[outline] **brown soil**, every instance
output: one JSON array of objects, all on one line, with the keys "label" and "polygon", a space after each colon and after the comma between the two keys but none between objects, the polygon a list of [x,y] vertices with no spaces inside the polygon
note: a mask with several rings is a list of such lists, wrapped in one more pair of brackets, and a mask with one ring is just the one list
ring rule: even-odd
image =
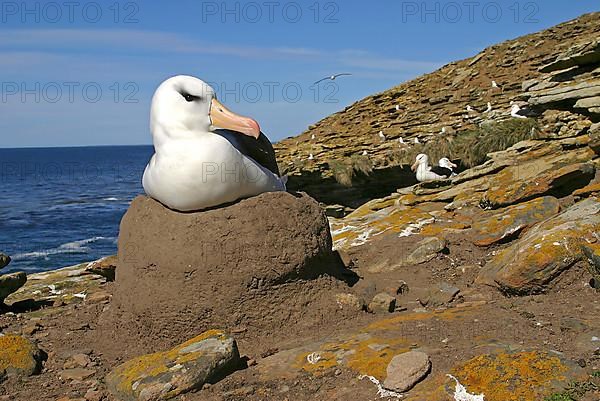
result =
[{"label": "brown soil", "polygon": [[[398,296],[400,307],[409,309],[388,316],[402,316],[421,306],[418,299],[425,289],[440,281],[446,281],[460,288],[462,293],[456,300],[442,308],[454,308],[457,303],[485,300],[485,304],[473,311],[470,320],[430,320],[422,322],[397,322],[405,338],[417,339],[431,356],[434,372],[448,372],[457,362],[486,351],[478,345],[483,342],[549,349],[562,352],[567,358],[585,365],[590,371],[600,369],[600,359],[593,351],[582,348],[580,338],[583,333],[600,336],[600,325],[597,321],[600,305],[598,294],[585,284],[589,278],[584,263],[578,264],[562,276],[546,294],[515,298],[506,298],[490,287],[473,287],[472,282],[484,254],[490,250],[476,247],[466,240],[450,239],[449,252],[424,265],[406,267],[394,272],[377,274],[365,273],[364,267],[379,263],[383,255],[390,256],[402,251],[409,241],[417,241],[418,237],[401,238],[390,236],[370,245],[359,247],[343,258],[353,260],[354,271],[362,278],[350,291],[366,297],[375,292],[395,290],[401,280],[406,282],[411,290]],[[321,378],[306,374],[292,380],[264,381],[258,374],[258,368],[265,357],[283,350],[312,343],[331,336],[354,332],[384,317],[363,312],[340,312],[332,298],[341,288],[331,285],[331,279],[298,282],[294,291],[280,287],[282,294],[288,294],[287,307],[295,310],[294,319],[283,319],[268,330],[268,337],[261,328],[279,319],[281,315],[273,316],[269,321],[233,328],[242,355],[257,361],[258,365],[235,373],[224,380],[199,392],[181,396],[178,400],[291,400],[306,401],[318,399],[345,400],[375,400],[375,391],[371,382],[357,379],[357,374],[343,368],[327,370]],[[11,378],[0,387],[0,395],[7,394],[10,400],[56,400],[64,396],[76,399],[83,396],[89,388],[97,386],[112,401],[102,384],[102,378],[116,364],[136,354],[143,348],[153,348],[163,341],[150,339],[146,343],[143,331],[129,340],[113,335],[128,327],[136,327],[135,322],[123,319],[113,334],[105,329],[102,319],[115,305],[114,298],[108,305],[91,305],[84,303],[46,310],[39,322],[43,326],[32,336],[49,355],[43,374],[20,381]],[[94,361],[96,373],[92,378],[79,382],[60,380],[60,372],[69,356],[78,352],[89,353]],[[34,314],[26,316],[0,315],[0,325],[4,332],[17,332],[31,324]],[[114,283],[108,283],[105,290],[115,295],[119,292]],[[274,303],[287,301],[277,297],[268,299]],[[198,333],[190,330],[184,337],[192,337]]]},{"label": "brown soil", "polygon": [[253,333],[265,348],[274,346],[278,334],[298,326],[317,333],[326,321],[344,320],[344,314],[329,298],[331,293],[344,291],[353,274],[345,269],[339,257],[331,251],[332,243],[327,220],[318,204],[309,196],[284,193],[271,193],[244,200],[231,206],[201,213],[179,213],[167,209],[152,199],[138,196],[121,222],[119,240],[119,261],[113,300],[110,308],[100,321],[101,329],[109,341],[103,345],[103,352],[111,358],[127,356],[167,349],[185,341],[196,333],[216,328]]}]

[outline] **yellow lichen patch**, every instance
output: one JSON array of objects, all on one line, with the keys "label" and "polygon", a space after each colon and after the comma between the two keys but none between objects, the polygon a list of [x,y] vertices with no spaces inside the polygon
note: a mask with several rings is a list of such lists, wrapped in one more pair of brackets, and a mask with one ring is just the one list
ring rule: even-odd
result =
[{"label": "yellow lichen patch", "polygon": [[346,347],[354,352],[347,357],[346,366],[351,369],[360,374],[372,376],[383,382],[387,375],[386,368],[394,356],[400,354],[410,351],[409,345],[406,340],[402,338],[392,339],[371,338],[371,339],[353,344],[353,343],[342,344],[342,348]]},{"label": "yellow lichen patch", "polygon": [[308,352],[298,355],[296,362],[296,366],[305,371],[317,376],[321,373],[338,365],[337,357],[333,352],[323,351],[319,351],[315,352]]},{"label": "yellow lichen patch", "polygon": [[212,338],[222,340],[226,338],[226,334],[222,331],[218,330],[210,330],[166,352],[155,353],[144,355],[126,362],[113,370],[108,376],[119,377],[118,386],[120,391],[127,394],[131,394],[135,382],[148,377],[153,377],[169,371],[168,363],[181,364],[195,360],[203,353],[201,352],[192,352],[180,355],[180,351],[193,344]]},{"label": "yellow lichen patch", "polygon": [[393,318],[381,320],[371,324],[363,331],[370,332],[380,330],[387,330],[392,329],[405,322],[410,322],[434,319],[447,320],[452,320],[466,317],[472,314],[474,310],[480,306],[470,306],[470,307],[455,309],[447,309],[442,311],[438,311],[422,313],[407,313]]},{"label": "yellow lichen patch", "polygon": [[0,337],[0,371],[5,370],[17,370],[25,372],[29,374],[33,373],[36,369],[37,363],[34,356],[37,352],[36,347],[28,340],[22,337],[14,335],[8,335]]},{"label": "yellow lichen patch", "polygon": [[334,248],[339,249],[362,245],[368,242],[374,237],[386,233],[401,233],[406,230],[415,231],[419,229],[423,226],[434,221],[433,217],[430,213],[419,208],[390,207],[375,212],[359,209],[352,214],[341,220],[336,220],[331,223],[332,233],[332,237],[334,244]]},{"label": "yellow lichen patch", "polygon": [[573,192],[573,195],[578,196],[584,196],[589,195],[595,193],[600,193],[600,183],[593,183],[595,184],[590,184]]},{"label": "yellow lichen patch", "polygon": [[478,356],[468,361],[462,366],[451,373],[474,394],[484,393],[486,401],[507,401],[540,400],[550,393],[555,382],[565,380],[564,374],[568,369],[558,357],[550,355],[544,352],[531,351],[511,354],[505,353]]},{"label": "yellow lichen patch", "polygon": [[408,342],[403,338],[377,338],[360,334],[338,343],[328,343],[321,345],[315,352],[304,352],[298,355],[295,362],[296,368],[309,372],[314,375],[318,375],[331,368],[342,365],[360,374],[373,376],[381,380],[385,379],[387,366],[394,356],[409,351]]},{"label": "yellow lichen patch", "polygon": [[506,208],[497,212],[493,212],[486,215],[481,219],[476,220],[473,225],[473,241],[476,245],[483,246],[487,246],[499,241],[517,231],[558,214],[560,210],[560,205],[557,199],[553,197],[543,197],[527,202]]}]

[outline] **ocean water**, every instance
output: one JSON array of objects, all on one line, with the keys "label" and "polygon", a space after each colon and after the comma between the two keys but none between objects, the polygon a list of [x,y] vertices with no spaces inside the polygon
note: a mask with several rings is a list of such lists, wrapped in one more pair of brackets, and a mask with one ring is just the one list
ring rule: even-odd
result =
[{"label": "ocean water", "polygon": [[150,145],[122,147],[40,148],[32,149],[0,149],[0,251],[12,256],[13,262],[2,273],[14,271],[37,272],[55,269],[97,259],[116,252],[119,223],[133,198],[143,192],[141,179],[145,166],[154,151]]}]

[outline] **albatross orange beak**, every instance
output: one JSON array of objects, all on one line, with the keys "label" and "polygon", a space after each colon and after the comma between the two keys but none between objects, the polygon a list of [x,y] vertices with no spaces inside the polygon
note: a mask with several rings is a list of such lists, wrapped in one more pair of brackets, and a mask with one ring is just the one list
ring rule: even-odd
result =
[{"label": "albatross orange beak", "polygon": [[416,161],[411,167],[411,169],[413,172],[416,171],[417,168],[419,164],[419,161]]},{"label": "albatross orange beak", "polygon": [[228,109],[215,98],[213,98],[210,111],[210,117],[213,125],[225,129],[233,130],[258,139],[261,131],[259,124],[254,119],[238,115]]}]

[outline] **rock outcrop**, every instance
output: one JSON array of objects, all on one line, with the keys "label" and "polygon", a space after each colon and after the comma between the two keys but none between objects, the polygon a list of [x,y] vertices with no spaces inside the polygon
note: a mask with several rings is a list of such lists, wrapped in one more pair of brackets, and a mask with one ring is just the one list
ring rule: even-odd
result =
[{"label": "rock outcrop", "polygon": [[479,275],[478,282],[495,285],[508,293],[530,293],[542,291],[544,286],[566,269],[584,258],[583,246],[588,243],[597,241],[593,234],[600,232],[600,201],[596,198],[589,198],[574,205],[559,215],[544,222],[534,227],[512,245],[501,251],[490,260]]},{"label": "rock outcrop", "polygon": [[[308,196],[285,193],[268,193],[222,208],[196,213],[181,213],[169,210],[154,200],[144,197],[135,198],[120,226],[118,264],[113,301],[107,329],[115,329],[135,347],[141,345],[134,338],[143,336],[142,350],[153,351],[184,341],[190,332],[201,332],[216,327],[229,328],[251,325],[257,330],[278,330],[283,326],[296,324],[297,316],[308,314],[326,314],[321,308],[337,310],[331,290],[345,288],[346,284],[338,279],[349,273],[333,251],[327,219],[318,204]],[[130,322],[122,329],[122,321]]]}]

